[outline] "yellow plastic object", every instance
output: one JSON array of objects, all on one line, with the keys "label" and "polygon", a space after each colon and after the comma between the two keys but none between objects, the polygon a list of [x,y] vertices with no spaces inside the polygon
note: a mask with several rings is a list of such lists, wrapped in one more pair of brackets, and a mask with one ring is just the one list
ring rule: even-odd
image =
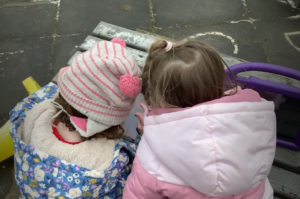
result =
[{"label": "yellow plastic object", "polygon": [[22,82],[25,88],[28,93],[28,95],[29,95],[35,92],[40,89],[40,87],[38,83],[31,77],[29,77],[24,80]]},{"label": "yellow plastic object", "polygon": [[[11,138],[9,131],[10,121],[9,119],[0,129],[0,162],[10,157],[14,154],[13,146],[13,142],[12,137]],[[38,83],[31,77],[29,77],[23,81],[22,82],[25,88],[29,95],[35,92],[40,89],[40,87]]]},{"label": "yellow plastic object", "polygon": [[11,135],[10,137],[9,128],[10,121],[7,121],[0,129],[0,162],[6,159],[14,154],[13,145],[13,141]]}]

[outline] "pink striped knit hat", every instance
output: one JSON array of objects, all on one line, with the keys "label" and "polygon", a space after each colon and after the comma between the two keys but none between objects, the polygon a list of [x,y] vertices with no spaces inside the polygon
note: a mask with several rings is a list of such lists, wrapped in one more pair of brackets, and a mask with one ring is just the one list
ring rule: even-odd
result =
[{"label": "pink striped knit hat", "polygon": [[65,100],[74,108],[89,118],[86,119],[70,116],[70,120],[78,132],[84,137],[89,137],[95,134],[103,131],[113,126],[122,124],[126,119],[133,105],[135,99],[140,90],[141,85],[139,77],[141,73],[129,51],[126,48],[125,42],[121,39],[116,38],[110,42],[106,41],[102,41],[98,43],[89,50],[77,56],[71,65],[60,72],[58,83],[60,93]]}]

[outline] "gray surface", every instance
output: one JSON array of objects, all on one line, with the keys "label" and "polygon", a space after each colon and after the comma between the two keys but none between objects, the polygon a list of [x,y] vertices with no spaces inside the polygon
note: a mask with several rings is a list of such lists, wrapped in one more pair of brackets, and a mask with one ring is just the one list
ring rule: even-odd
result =
[{"label": "gray surface", "polygon": [[137,134],[137,133],[136,129],[138,120],[137,119],[135,116],[135,113],[138,112],[143,112],[143,110],[140,106],[140,103],[145,103],[145,102],[144,98],[142,94],[139,94],[137,97],[132,109],[131,110],[128,117],[125,122],[124,128],[126,133],[124,133],[132,138],[135,138]]},{"label": "gray surface", "polygon": [[101,41],[102,39],[92,36],[88,36],[88,38],[87,36],[81,45],[80,44],[80,48],[82,51],[86,51],[88,50],[97,43]]},{"label": "gray surface", "polygon": [[244,9],[241,0],[207,0],[209,1],[201,0],[152,0],[154,7],[156,23],[156,27],[164,27],[173,26],[176,24],[185,25],[205,23],[211,23],[213,22],[218,23],[223,21],[240,20],[246,18],[242,15],[244,14]]},{"label": "gray surface", "polygon": [[[299,19],[289,20],[288,19],[272,21],[272,23],[268,23],[264,21],[259,21],[254,23],[257,28],[258,35],[262,41],[262,45],[265,51],[266,55],[269,59],[271,63],[277,64],[298,70],[300,70],[300,52],[291,46],[284,37],[284,33],[288,33],[297,31],[300,31],[300,18]],[[300,32],[299,34],[292,37],[292,39],[295,43],[295,45],[299,43],[300,36]],[[300,48],[300,45],[297,46]]]},{"label": "gray surface", "polygon": [[52,40],[51,38],[45,38],[43,39],[29,39],[8,41],[4,41],[0,42],[0,89],[1,93],[0,114],[0,127],[8,118],[8,113],[17,103],[28,95],[21,82],[28,77],[31,76],[41,85],[45,85],[49,81],[47,78],[50,52]]},{"label": "gray surface", "polygon": [[[274,164],[275,165],[281,168],[283,168],[289,171],[291,171],[295,173],[300,174],[300,152],[298,151],[292,151],[284,148],[278,147],[277,146],[276,152]],[[299,188],[300,190],[300,187]]]},{"label": "gray surface", "polygon": [[248,78],[252,76],[259,77],[257,78],[268,80],[273,82],[280,83],[288,85],[291,85],[300,88],[300,81],[290,78],[284,77],[286,76],[276,75],[271,73],[263,72],[252,71],[250,72],[243,72],[238,74],[238,76],[240,76]]},{"label": "gray surface", "polygon": [[254,19],[265,19],[276,18],[293,16],[299,14],[299,13],[300,12],[295,9],[291,9],[291,7],[288,3],[287,1],[283,0],[247,0],[246,2],[250,12],[251,17]]},{"label": "gray surface", "polygon": [[300,31],[298,35],[295,35],[289,36],[290,40],[292,41],[295,46],[300,47]]},{"label": "gray surface", "polygon": [[277,167],[273,166],[269,175],[269,180],[274,190],[276,196],[277,195],[281,197],[279,198],[294,199],[300,199],[300,176],[288,171],[286,171]]},{"label": "gray surface", "polygon": [[[228,55],[230,55],[244,59],[248,61],[266,62],[266,58],[264,55],[263,49],[260,44],[259,40],[256,36],[255,30],[251,24],[247,22],[243,22],[239,23],[232,24],[214,25],[201,25],[193,27],[183,28],[165,28],[157,30],[158,34],[179,40],[181,40],[200,33],[207,33],[207,36],[200,36],[194,39],[209,43],[222,53]],[[227,38],[223,36],[209,35],[214,33],[212,32],[218,32],[231,37],[234,39],[234,43],[238,45],[238,53],[234,55],[234,47],[232,42]]]},{"label": "gray surface", "polygon": [[14,7],[0,8],[0,40],[15,38],[32,37],[38,37],[51,36],[54,30],[55,17],[57,6],[52,4],[46,4],[48,5],[43,5],[23,7],[18,6]]},{"label": "gray surface", "polygon": [[85,34],[79,34],[81,35],[61,36],[56,38],[56,42],[54,46],[54,50],[55,54],[53,61],[53,67],[51,76],[52,76],[58,72],[61,67],[63,67],[67,66],[67,62],[75,52],[79,50],[79,46],[82,42],[86,36]]},{"label": "gray surface", "polygon": [[1,175],[0,182],[0,198],[3,199],[4,199],[6,195],[11,189],[13,186],[14,190],[10,193],[11,197],[9,198],[13,199],[17,199],[18,194],[18,190],[15,186],[14,178],[14,174],[13,157],[10,158],[0,163],[0,177]]},{"label": "gray surface", "polygon": [[94,29],[93,34],[95,35],[105,39],[121,38],[125,40],[127,44],[137,49],[144,50],[142,51],[147,51],[150,46],[155,40],[155,38],[150,35],[146,35],[138,33],[134,31],[126,29],[123,29],[126,27],[121,27],[111,24],[109,24],[105,22],[102,22]]},{"label": "gray surface", "polygon": [[76,51],[72,56],[68,62],[67,65],[71,65],[74,60],[76,57],[77,56],[83,52],[80,51]]},{"label": "gray surface", "polygon": [[61,9],[59,22],[58,27],[58,34],[62,34],[85,33],[90,34],[100,21],[104,21],[125,27],[130,28],[144,27],[148,27],[149,23],[148,6],[148,2],[141,0],[75,0],[65,0],[61,2],[60,9]]},{"label": "gray surface", "polygon": [[[148,54],[145,52],[138,50],[137,50],[133,48],[127,47],[128,51],[130,51],[135,60],[137,64],[140,68],[143,68],[145,64],[145,60]],[[80,49],[83,51],[87,51],[89,49],[98,42],[102,40],[101,39],[93,36],[88,36],[83,42],[80,46]]]},{"label": "gray surface", "polygon": [[5,196],[5,199],[20,199],[21,194],[20,193],[19,189],[15,182],[14,182],[11,187],[8,194]]},{"label": "gray surface", "polygon": [[[79,51],[75,51],[75,52],[71,57],[67,63],[68,64],[62,64],[66,66],[67,66],[71,65],[73,61],[76,57],[78,55],[82,53]],[[55,75],[52,80],[53,82],[57,82],[58,77],[59,73],[58,73],[60,69],[61,68],[57,68],[57,73],[56,71]]]}]

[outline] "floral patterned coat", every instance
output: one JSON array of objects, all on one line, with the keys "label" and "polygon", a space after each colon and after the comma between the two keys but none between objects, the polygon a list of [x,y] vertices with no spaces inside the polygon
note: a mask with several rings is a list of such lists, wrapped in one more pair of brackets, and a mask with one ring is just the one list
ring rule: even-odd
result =
[{"label": "floral patterned coat", "polygon": [[53,98],[57,91],[57,85],[50,83],[19,103],[15,107],[10,113],[11,123],[10,132],[14,142],[15,162],[15,176],[17,184],[23,197],[30,199],[45,198],[53,199],[76,198],[96,198],[111,199],[122,198],[123,188],[128,176],[131,171],[132,163],[137,145],[124,139],[115,146],[114,157],[110,167],[99,175],[99,172],[78,166],[55,157],[51,156],[28,145],[21,140],[17,133],[20,126],[26,116],[26,112],[32,108],[36,104],[44,100]]}]

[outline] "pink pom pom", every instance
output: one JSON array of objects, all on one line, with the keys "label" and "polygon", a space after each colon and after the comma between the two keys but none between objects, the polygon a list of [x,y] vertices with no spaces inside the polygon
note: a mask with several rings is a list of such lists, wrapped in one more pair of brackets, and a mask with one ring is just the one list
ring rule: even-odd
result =
[{"label": "pink pom pom", "polygon": [[119,43],[122,47],[126,48],[126,43],[123,39],[119,38],[115,38],[110,41],[114,43]]},{"label": "pink pom pom", "polygon": [[119,87],[123,95],[127,97],[132,97],[138,94],[140,90],[141,85],[140,82],[139,78],[128,75],[122,75],[120,79]]}]

